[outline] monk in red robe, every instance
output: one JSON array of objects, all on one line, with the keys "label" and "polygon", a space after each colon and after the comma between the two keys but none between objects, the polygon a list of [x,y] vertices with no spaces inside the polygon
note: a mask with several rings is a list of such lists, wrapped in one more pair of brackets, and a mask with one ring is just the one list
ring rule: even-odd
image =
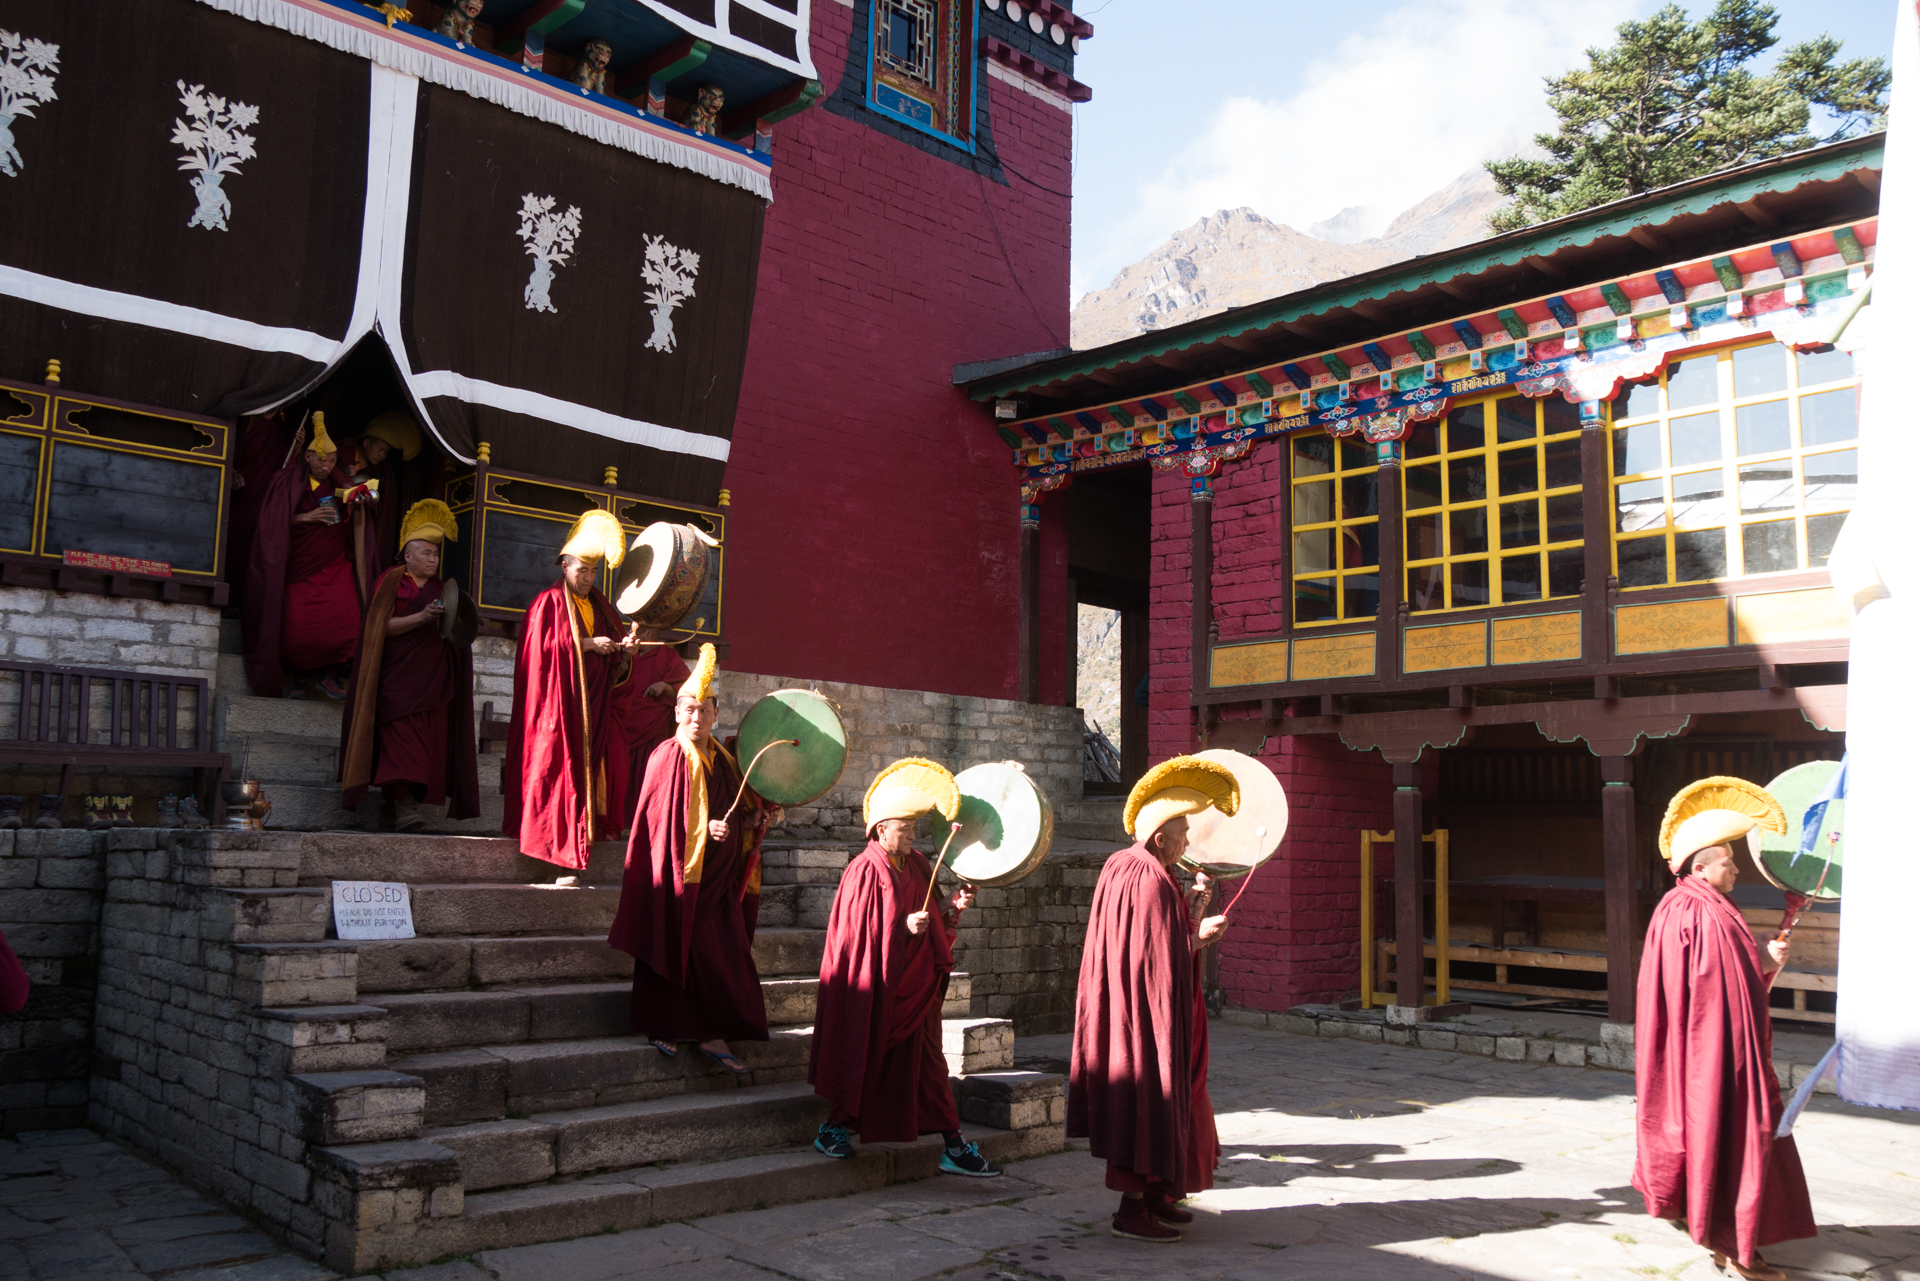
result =
[{"label": "monk in red robe", "polygon": [[339,454],[320,414],[313,415],[313,442],[298,460],[274,473],[261,500],[241,617],[248,685],[261,697],[278,698],[286,686],[286,672],[298,673],[311,697],[346,698],[347,690],[341,679],[360,639],[362,578],[370,584],[378,571],[371,535],[354,539],[354,525],[342,523],[336,494],[349,480],[338,468]]},{"label": "monk in red robe", "polygon": [[[647,763],[656,748],[676,734],[678,692],[691,674],[679,654],[668,645],[643,646],[634,653],[625,727],[629,760],[629,777],[632,788],[638,792],[645,776]],[[641,642],[654,641],[659,633],[644,629],[637,637]]]},{"label": "monk in red robe", "polygon": [[1775,1137],[1784,1106],[1773,1066],[1767,976],[1788,961],[1791,947],[1784,937],[1770,940],[1764,955],[1730,895],[1739,874],[1730,846],[1757,826],[1784,834],[1786,817],[1773,795],[1744,780],[1718,776],[1694,783],[1674,796],[1661,827],[1661,849],[1678,881],[1654,910],[1642,951],[1636,1021],[1637,1153],[1632,1183],[1643,1195],[1650,1215],[1670,1220],[1711,1251],[1717,1269],[1730,1265],[1743,1277],[1783,1281],[1785,1274],[1765,1261],[1759,1247],[1817,1235],[1806,1182],[1793,1137]]},{"label": "monk in red robe", "polygon": [[813,1146],[831,1158],[853,1157],[852,1131],[865,1142],[906,1142],[933,1131],[943,1135],[941,1173],[993,1178],[1002,1172],[961,1135],[944,1053],[941,1013],[953,964],[951,948],[959,916],[973,901],[972,887],[962,887],[937,915],[924,908],[933,867],[926,855],[912,847],[919,817],[935,811],[950,823],[959,809],[959,794],[950,772],[932,761],[908,757],[883,769],[870,787],[863,805],[869,843],[844,871],[831,911],[821,968],[808,1080],[832,1104]]},{"label": "monk in red robe", "polygon": [[442,542],[457,538],[457,525],[449,507],[430,498],[411,507],[401,528],[403,565],[387,571],[376,586],[349,682],[351,694],[341,724],[342,808],[351,811],[363,804],[370,783],[380,785],[387,824],[401,831],[418,831],[440,816],[424,809],[445,806],[445,817],[457,820],[477,817],[480,811],[472,704],[471,648],[440,637],[443,583],[438,575]]},{"label": "monk in red robe", "polygon": [[711,734],[718,707],[710,692],[717,652],[704,644],[698,667],[677,692],[677,734],[657,746],[647,764],[629,842],[620,904],[607,941],[636,958],[629,1017],[629,1031],[645,1035],[666,1058],[678,1055],[678,1042],[693,1041],[711,1058],[738,1075],[749,1070],[731,1051],[728,1041],[768,1039],[767,1013],[752,950],[760,888],[760,841],[775,812],[742,786],[742,766]]},{"label": "monk in red robe", "polygon": [[1239,786],[1227,768],[1199,757],[1176,757],[1151,770],[1134,786],[1124,810],[1125,828],[1137,843],[1107,859],[1095,889],[1080,970],[1068,1095],[1067,1135],[1089,1138],[1091,1155],[1107,1162],[1106,1186],[1123,1194],[1111,1226],[1112,1235],[1153,1242],[1173,1242],[1193,1216],[1176,1203],[1191,1193],[1211,1186],[1219,1149],[1205,1090],[1204,1008],[1199,1002],[1197,951],[1217,940],[1225,928],[1224,916],[1207,917],[1195,928],[1171,869],[1187,848],[1187,816],[1214,807],[1231,816],[1239,806]]},{"label": "monk in red robe", "polygon": [[591,844],[625,827],[628,758],[624,730],[633,644],[612,604],[595,585],[603,559],[617,565],[624,552],[623,532],[611,513],[598,509],[585,513],[573,526],[559,556],[563,580],[535,597],[522,622],[515,665],[512,732],[503,766],[504,834],[518,838],[521,852],[577,871],[587,866]]}]

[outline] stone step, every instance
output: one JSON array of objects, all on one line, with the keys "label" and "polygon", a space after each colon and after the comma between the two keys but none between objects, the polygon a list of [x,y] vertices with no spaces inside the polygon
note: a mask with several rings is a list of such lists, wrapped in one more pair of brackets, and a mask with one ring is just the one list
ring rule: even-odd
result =
[{"label": "stone step", "polygon": [[342,705],[328,701],[299,698],[267,698],[244,694],[224,694],[216,706],[215,737],[265,735],[281,740],[329,742],[338,745]]},{"label": "stone step", "polygon": [[1055,815],[1055,837],[1079,840],[1112,841],[1116,850],[1129,844],[1122,821],[1125,797],[1097,797],[1062,803],[1057,807]]},{"label": "stone step", "polygon": [[233,756],[235,776],[262,781],[263,785],[292,784],[319,786],[337,785],[338,740],[308,739],[285,739],[264,735],[228,735],[228,752]]},{"label": "stone step", "polygon": [[520,853],[516,840],[499,835],[497,820],[492,834],[450,835],[334,831],[298,835],[300,884],[321,885],[334,880],[386,880],[412,884],[489,883],[550,883],[563,876],[574,876],[587,885],[620,885],[625,853],[624,842],[598,842],[592,847],[588,869],[578,872]]},{"label": "stone step", "polygon": [[[455,991],[518,985],[631,979],[633,959],[606,945],[604,933],[498,937],[432,937],[347,943],[358,951],[358,989],[361,995],[410,992]],[[756,967],[762,975],[811,977],[818,973],[825,938],[822,931],[776,929],[757,932],[752,949]],[[803,1018],[776,1021],[809,1022],[811,1011]]]}]

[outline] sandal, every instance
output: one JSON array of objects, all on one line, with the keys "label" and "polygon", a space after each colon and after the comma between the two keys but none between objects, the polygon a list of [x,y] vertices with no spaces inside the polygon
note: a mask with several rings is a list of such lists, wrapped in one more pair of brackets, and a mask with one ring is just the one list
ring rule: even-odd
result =
[{"label": "sandal", "polygon": [[750,1070],[733,1053],[717,1054],[708,1050],[702,1049],[702,1053],[737,1076],[746,1075]]},{"label": "sandal", "polygon": [[677,1056],[677,1047],[674,1043],[665,1041],[655,1038],[649,1037],[650,1044],[665,1057],[671,1059]]}]

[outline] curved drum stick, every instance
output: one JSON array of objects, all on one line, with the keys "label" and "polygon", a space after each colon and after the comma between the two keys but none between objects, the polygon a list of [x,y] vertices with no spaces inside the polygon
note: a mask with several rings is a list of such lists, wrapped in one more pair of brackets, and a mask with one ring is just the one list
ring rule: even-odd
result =
[{"label": "curved drum stick", "polygon": [[952,821],[948,838],[942,847],[930,874],[928,890],[921,910],[924,914],[929,908],[932,893],[937,882],[937,875],[952,841],[960,829],[962,824]]},{"label": "curved drum stick", "polygon": [[[1257,873],[1259,864],[1250,871],[1226,909],[1221,913],[1222,917],[1229,914],[1237,903],[1240,896],[1243,895]],[[1264,826],[1256,829],[1256,835],[1263,843],[1267,830]]]},{"label": "curved drum stick", "polygon": [[781,739],[770,742],[757,752],[743,772],[740,787],[733,803],[721,821],[725,823],[729,822],[743,797],[747,787],[747,780],[754,767],[765,754],[774,747],[782,745],[798,746],[798,739]]}]

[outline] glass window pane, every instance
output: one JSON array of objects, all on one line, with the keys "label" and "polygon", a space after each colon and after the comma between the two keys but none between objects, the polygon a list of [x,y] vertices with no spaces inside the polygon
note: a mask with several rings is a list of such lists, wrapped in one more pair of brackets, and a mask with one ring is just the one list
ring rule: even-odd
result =
[{"label": "glass window pane", "polygon": [[1480,448],[1484,443],[1484,403],[1454,410],[1448,415],[1446,443],[1449,452]]},{"label": "glass window pane", "polygon": [[1833,547],[1847,516],[1842,513],[1812,516],[1806,518],[1809,566],[1816,568],[1827,565]]},{"label": "glass window pane", "polygon": [[1511,396],[1495,401],[1496,435],[1498,442],[1505,443],[1534,439],[1537,434],[1537,422],[1536,401],[1523,397]]},{"label": "glass window pane", "polygon": [[1346,520],[1377,514],[1377,494],[1374,473],[1364,473],[1357,476],[1343,476],[1340,481],[1342,501],[1341,519]]},{"label": "glass window pane", "polygon": [[1334,598],[1333,594],[1336,580],[1329,578],[1296,581],[1294,595],[1294,618],[1297,624],[1325,620],[1335,618]]},{"label": "glass window pane", "polygon": [[1661,425],[1657,422],[1631,427],[1614,429],[1612,433],[1613,459],[1613,475],[1620,476],[1638,474],[1659,470],[1662,466],[1661,443]]},{"label": "glass window pane", "polygon": [[1294,538],[1294,568],[1296,573],[1311,573],[1335,569],[1332,559],[1332,543],[1334,532],[1331,528],[1295,533]]},{"label": "glass window pane", "polygon": [[1740,398],[1787,390],[1786,348],[1778,343],[1736,350],[1732,355],[1735,396]]},{"label": "glass window pane", "polygon": [[1451,589],[1449,607],[1458,608],[1490,604],[1489,574],[1488,563],[1484,560],[1453,563],[1450,567]]},{"label": "glass window pane", "polygon": [[1483,499],[1487,496],[1487,469],[1483,455],[1458,459],[1451,459],[1448,463],[1449,474],[1448,501],[1455,504]]},{"label": "glass window pane", "polygon": [[1743,457],[1785,450],[1792,446],[1787,402],[1783,399],[1738,407],[1736,411],[1736,431],[1738,454]]},{"label": "glass window pane", "polygon": [[1333,481],[1318,481],[1294,486],[1293,495],[1293,522],[1295,526],[1309,525],[1329,521],[1334,519],[1332,505]]},{"label": "glass window pane", "polygon": [[1726,536],[1724,528],[1678,532],[1674,536],[1675,582],[1686,582],[1725,577],[1727,572],[1726,549]]},{"label": "glass window pane", "polygon": [[1450,512],[1450,539],[1449,554],[1455,556],[1483,553],[1488,550],[1487,512],[1483,506]]},{"label": "glass window pane", "polygon": [[[1546,534],[1548,542],[1562,542],[1582,538],[1584,530],[1583,497],[1579,492],[1548,497],[1546,501]],[[1652,482],[1657,490],[1658,482]]]},{"label": "glass window pane", "polygon": [[1724,473],[1717,469],[1673,476],[1673,522],[1677,525],[1695,525],[1725,522],[1726,511]]},{"label": "glass window pane", "polygon": [[1579,430],[1581,425],[1578,407],[1558,395],[1548,397],[1540,402],[1544,434],[1549,436]]},{"label": "glass window pane", "polygon": [[1445,567],[1441,562],[1409,569],[1407,595],[1410,611],[1418,612],[1443,608],[1444,602],[1442,594]]},{"label": "glass window pane", "polygon": [[1500,480],[1500,492],[1503,496],[1534,492],[1539,488],[1536,450],[1531,446],[1501,451],[1497,456]]},{"label": "glass window pane", "polygon": [[1343,568],[1355,568],[1376,566],[1379,562],[1379,526],[1377,520],[1343,527],[1341,531]]},{"label": "glass window pane", "polygon": [[1806,352],[1796,353],[1796,358],[1799,386],[1805,387],[1852,378],[1854,371],[1853,359],[1850,354],[1837,348],[1824,352]]},{"label": "glass window pane", "polygon": [[1500,509],[1501,541],[1503,549],[1511,549],[1536,546],[1540,543],[1539,502],[1536,498],[1503,504]]},{"label": "glass window pane", "polygon": [[1718,373],[1718,359],[1715,355],[1686,360],[1670,366],[1667,378],[1668,408],[1670,412],[1717,402],[1719,398]]},{"label": "glass window pane", "polygon": [[1672,419],[1669,425],[1671,465],[1675,467],[1718,461],[1722,456],[1720,429],[1720,414],[1715,412]]},{"label": "glass window pane", "polygon": [[1357,438],[1340,440],[1340,467],[1343,472],[1369,468],[1377,465],[1377,451],[1375,446]]},{"label": "glass window pane", "polygon": [[1548,442],[1544,447],[1544,487],[1550,489],[1581,484],[1581,440],[1577,437]]},{"label": "glass window pane", "polygon": [[1753,574],[1798,569],[1795,522],[1789,519],[1743,525],[1741,530],[1742,540],[1743,574]]},{"label": "glass window pane", "polygon": [[1293,444],[1293,474],[1296,478],[1322,474],[1332,470],[1334,440],[1324,435],[1295,436]]},{"label": "glass window pane", "polygon": [[1443,555],[1441,516],[1437,514],[1413,517],[1406,520],[1406,544],[1405,555],[1407,560],[1416,561],[1437,558]]},{"label": "glass window pane", "polygon": [[1800,397],[1801,445],[1806,446],[1853,440],[1858,436],[1855,412],[1855,391],[1852,387]]},{"label": "glass window pane", "polygon": [[1625,390],[1625,404],[1616,410],[1620,418],[1637,418],[1656,414],[1660,411],[1659,396],[1659,385],[1657,381],[1628,386]]},{"label": "glass window pane", "polygon": [[1619,542],[1616,549],[1618,561],[1617,576],[1622,588],[1664,585],[1667,581],[1666,541],[1663,535]]},{"label": "glass window pane", "polygon": [[1440,452],[1439,437],[1439,421],[1435,419],[1409,422],[1404,443],[1404,455],[1408,460],[1435,456]]},{"label": "glass window pane", "polygon": [[1540,599],[1542,594],[1541,559],[1537,553],[1501,557],[1502,599],[1505,604]]},{"label": "glass window pane", "polygon": [[1407,510],[1412,511],[1439,506],[1442,501],[1442,487],[1440,466],[1437,462],[1424,465],[1407,467],[1404,471]]},{"label": "glass window pane", "polygon": [[1804,455],[1802,463],[1804,477],[1803,496],[1807,507],[1851,507],[1856,500],[1858,456],[1856,449]]},{"label": "glass window pane", "polygon": [[1621,533],[1661,527],[1666,521],[1664,482],[1658,479],[1625,483],[1615,486],[1616,526]]},{"label": "glass window pane", "polygon": [[1777,461],[1745,465],[1739,468],[1739,494],[1740,510],[1744,513],[1779,511],[1792,511],[1795,506],[1793,467],[1790,458]]},{"label": "glass window pane", "polygon": [[1581,592],[1585,575],[1585,549],[1575,547],[1553,550],[1548,553],[1548,594],[1553,597],[1574,596]]},{"label": "glass window pane", "polygon": [[1348,575],[1342,579],[1345,608],[1343,617],[1347,619],[1371,618],[1378,613],[1379,595],[1379,581],[1377,575]]}]

